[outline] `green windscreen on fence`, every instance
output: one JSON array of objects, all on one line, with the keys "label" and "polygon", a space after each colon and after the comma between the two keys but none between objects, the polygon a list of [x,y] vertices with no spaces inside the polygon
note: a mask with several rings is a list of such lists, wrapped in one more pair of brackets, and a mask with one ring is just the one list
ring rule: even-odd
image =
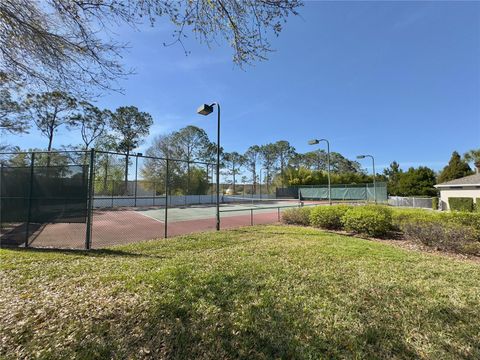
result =
[{"label": "green windscreen on fence", "polygon": [[67,165],[63,166],[35,166],[32,173],[30,167],[1,167],[0,193],[1,223],[10,222],[55,223],[81,223],[86,222],[88,186],[87,182],[88,166],[78,165]]},{"label": "green windscreen on fence", "polygon": [[[353,200],[374,201],[375,199],[374,195],[376,192],[376,198],[377,202],[387,202],[387,188],[385,183],[376,183],[375,192],[373,184],[336,185],[332,185],[331,190],[331,200],[340,200],[344,201],[349,200]],[[329,191],[328,186],[321,185],[323,186],[307,187],[298,187],[298,194],[301,200],[329,200]]]}]

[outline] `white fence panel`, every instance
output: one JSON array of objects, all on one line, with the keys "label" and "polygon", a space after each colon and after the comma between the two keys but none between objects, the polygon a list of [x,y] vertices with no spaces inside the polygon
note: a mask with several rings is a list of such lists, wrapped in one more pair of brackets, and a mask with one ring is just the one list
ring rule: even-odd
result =
[{"label": "white fence panel", "polygon": [[392,206],[405,207],[421,208],[425,208],[432,209],[433,202],[433,198],[417,197],[408,197],[390,196],[388,199],[388,204]]}]

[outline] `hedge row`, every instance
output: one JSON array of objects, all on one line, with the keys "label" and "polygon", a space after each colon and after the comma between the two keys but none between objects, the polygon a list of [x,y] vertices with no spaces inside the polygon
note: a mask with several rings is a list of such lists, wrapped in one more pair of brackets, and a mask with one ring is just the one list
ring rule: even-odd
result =
[{"label": "hedge row", "polygon": [[476,254],[480,254],[480,214],[469,212],[431,212],[420,210],[405,209],[401,210],[399,209],[394,212],[393,223],[396,229],[402,232],[404,237],[408,239],[420,242],[425,245],[434,247],[443,250],[452,250],[459,253]]},{"label": "hedge row", "polygon": [[404,238],[418,242],[442,250],[447,250],[462,253],[480,255],[480,212],[437,212],[419,209],[399,209],[373,205],[361,206],[335,205],[331,206],[305,207],[285,211],[282,218],[285,223],[316,227],[333,230],[344,230],[354,233],[377,237],[383,237],[392,232],[400,232]]},{"label": "hedge row", "polygon": [[450,198],[448,199],[450,210],[457,211],[466,211],[470,212],[474,210],[474,203],[473,198],[463,197],[453,197],[455,198]]},{"label": "hedge row", "polygon": [[282,218],[284,223],[308,226],[309,225],[321,228],[333,230],[345,230],[364,235],[381,237],[386,235],[393,229],[392,224],[392,216],[391,211],[388,207],[371,205],[363,206],[333,205],[335,206],[324,206],[295,208],[286,210],[283,214]]}]

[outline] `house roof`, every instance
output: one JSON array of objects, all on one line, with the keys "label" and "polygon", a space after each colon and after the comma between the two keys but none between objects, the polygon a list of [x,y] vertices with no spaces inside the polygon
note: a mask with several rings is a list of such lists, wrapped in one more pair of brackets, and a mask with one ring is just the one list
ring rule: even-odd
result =
[{"label": "house roof", "polygon": [[435,187],[439,188],[446,187],[444,188],[452,187],[473,186],[480,186],[480,173],[476,173],[476,174],[471,175],[439,184],[435,185]]}]

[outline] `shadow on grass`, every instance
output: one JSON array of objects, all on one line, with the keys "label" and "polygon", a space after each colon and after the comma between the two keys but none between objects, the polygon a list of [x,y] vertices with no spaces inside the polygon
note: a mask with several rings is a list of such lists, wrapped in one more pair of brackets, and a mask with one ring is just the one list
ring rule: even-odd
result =
[{"label": "shadow on grass", "polygon": [[[480,358],[480,341],[477,335],[480,316],[475,303],[467,307],[456,306],[455,298],[439,297],[437,301],[423,301],[422,297],[435,296],[409,283],[397,283],[393,286],[389,281],[357,289],[353,279],[344,283],[331,283],[332,289],[323,292],[314,282],[297,283],[295,274],[286,277],[279,266],[252,268],[243,266],[206,264],[180,264],[148,277],[149,291],[142,293],[145,299],[143,307],[123,309],[101,317],[87,325],[80,320],[75,326],[77,336],[64,347],[55,350],[55,357],[78,358],[226,359],[237,358],[259,359],[282,358],[288,359],[337,358],[381,359],[452,358],[459,359]],[[87,255],[107,253],[113,256],[127,256],[124,251],[106,249],[83,252]],[[25,251],[53,251],[47,249]],[[77,255],[80,251],[66,251]]]},{"label": "shadow on grass", "polygon": [[171,279],[175,286],[173,297],[159,298],[151,309],[150,318],[144,330],[144,345],[154,358],[168,354],[167,358],[183,359],[198,358],[340,358],[348,357],[373,358],[391,357],[402,358],[418,358],[419,355],[408,341],[402,329],[368,313],[363,314],[366,320],[377,320],[373,326],[331,329],[326,331],[321,327],[327,325],[328,320],[322,325],[315,325],[309,313],[301,302],[292,302],[281,298],[275,290],[255,282],[249,277],[237,277],[226,274],[212,274],[204,280],[198,282],[194,280],[188,270],[179,269]]},{"label": "shadow on grass", "polygon": [[117,249],[92,249],[88,250],[72,249],[65,249],[43,248],[17,248],[4,248],[10,251],[20,252],[25,253],[50,253],[55,254],[75,256],[94,257],[127,257],[150,258],[156,258],[161,259],[168,258],[168,256],[155,255],[143,253],[138,253],[130,251],[126,251]]},{"label": "shadow on grass", "polygon": [[[152,308],[150,321],[145,330],[148,347],[153,354],[160,345],[169,354],[169,358],[184,359],[201,357],[214,358],[382,358],[415,359],[423,356],[414,346],[408,327],[395,310],[385,311],[384,305],[394,306],[398,304],[396,290],[388,287],[379,289],[384,299],[370,297],[365,303],[366,294],[352,298],[351,308],[342,309],[340,317],[354,319],[351,323],[331,327],[331,320],[311,313],[301,301],[291,301],[283,294],[259,281],[253,281],[252,276],[237,276],[226,274],[213,274],[199,281],[187,270],[178,270],[172,279],[176,285],[173,297],[159,299]],[[448,304],[449,311],[431,319],[432,309],[424,308],[420,315],[427,324],[424,329],[432,337],[437,353],[466,359],[479,354],[480,346],[478,339],[474,341],[475,327],[473,323],[478,316],[471,310]],[[471,328],[459,333],[454,331],[456,343],[448,340],[436,338],[436,332],[440,333],[446,328],[462,328],[468,322]],[[465,352],[463,346],[468,345],[475,350],[473,354]],[[415,320],[410,319],[412,330],[416,327]],[[408,314],[414,318],[419,314]],[[448,316],[453,312],[456,316]],[[312,315],[317,318],[313,322]]]}]

